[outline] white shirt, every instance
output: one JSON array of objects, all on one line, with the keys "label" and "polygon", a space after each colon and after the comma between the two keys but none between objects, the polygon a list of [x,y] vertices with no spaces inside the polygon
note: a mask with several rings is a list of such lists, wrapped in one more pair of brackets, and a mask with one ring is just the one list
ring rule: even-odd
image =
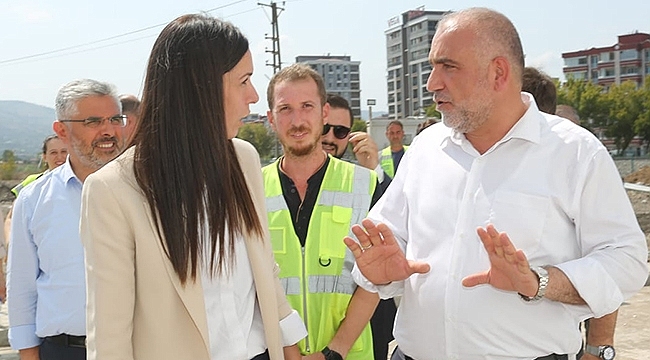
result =
[{"label": "white shirt", "polygon": [[[582,341],[577,325],[582,319],[601,316],[616,310],[623,301],[641,288],[647,276],[647,247],[613,161],[604,146],[586,130],[564,119],[539,112],[531,95],[522,93],[528,110],[503,139],[481,156],[462,135],[438,123],[424,130],[409,148],[390,187],[368,215],[373,221],[386,223],[396,235],[408,258],[428,262],[432,268],[428,274],[414,275],[404,281],[377,288],[364,279],[355,266],[355,280],[367,290],[376,291],[384,298],[404,293],[396,320],[394,335],[404,353],[416,359],[531,359],[551,353],[576,354]],[[465,289],[461,283],[463,277],[489,269],[489,260],[475,228],[493,223],[498,231],[506,231],[516,247],[523,250],[532,266],[552,265],[562,269],[589,306],[568,305],[546,299],[527,304],[515,293],[498,290],[488,285]]]},{"label": "white shirt", "polygon": [[[244,240],[239,236],[235,241],[235,264],[230,274],[209,276],[209,262],[203,260],[201,270],[201,276],[209,335],[211,359],[248,360],[259,354],[263,353],[267,348],[265,341],[264,330],[253,277]],[[291,314],[280,321],[280,327],[285,346],[293,345],[306,336],[306,330],[298,313],[294,310]],[[204,253],[209,254],[209,250]]]}]

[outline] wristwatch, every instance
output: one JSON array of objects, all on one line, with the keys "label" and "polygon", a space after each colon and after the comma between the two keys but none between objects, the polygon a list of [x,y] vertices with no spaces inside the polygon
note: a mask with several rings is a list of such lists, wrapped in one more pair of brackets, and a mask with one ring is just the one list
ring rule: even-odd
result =
[{"label": "wristwatch", "polygon": [[610,345],[592,346],[587,344],[585,348],[586,353],[588,353],[601,359],[606,360],[614,360],[616,353],[614,347]]},{"label": "wristwatch", "polygon": [[324,354],[325,360],[343,360],[343,358],[341,354],[333,350],[332,350],[326,346],[322,351],[323,356]]},{"label": "wristwatch", "polygon": [[543,298],[549,281],[549,276],[547,270],[542,267],[530,267],[531,271],[536,274],[538,278],[539,284],[537,292],[535,296],[531,297],[524,295],[520,293],[519,294],[524,301],[530,302],[534,302],[539,300]]}]

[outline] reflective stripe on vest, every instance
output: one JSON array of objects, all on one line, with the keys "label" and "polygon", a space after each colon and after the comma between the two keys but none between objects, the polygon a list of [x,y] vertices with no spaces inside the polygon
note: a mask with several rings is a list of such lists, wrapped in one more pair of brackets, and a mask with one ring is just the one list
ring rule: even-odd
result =
[{"label": "reflective stripe on vest", "polygon": [[[316,275],[312,275],[308,277],[308,289],[310,293],[340,293],[352,295],[354,290],[349,290],[357,288],[351,276]],[[280,281],[286,295],[300,295],[300,277],[288,277],[286,278],[281,278]]]}]

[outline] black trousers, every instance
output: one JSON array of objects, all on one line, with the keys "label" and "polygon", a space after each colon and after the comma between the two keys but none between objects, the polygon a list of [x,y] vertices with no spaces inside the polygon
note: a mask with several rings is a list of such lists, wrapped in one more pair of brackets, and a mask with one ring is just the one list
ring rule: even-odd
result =
[{"label": "black trousers", "polygon": [[40,360],[86,360],[86,349],[82,347],[73,347],[55,343],[50,341],[46,337],[39,347],[39,354]]},{"label": "black trousers", "polygon": [[269,357],[268,348],[266,351],[262,353],[257,355],[253,358],[250,360],[270,360],[270,355]]},{"label": "black trousers", "polygon": [[373,342],[374,358],[376,360],[386,360],[388,354],[389,342],[394,339],[392,332],[397,308],[393,299],[388,299],[386,300],[380,300],[380,301],[371,319],[371,326]]}]

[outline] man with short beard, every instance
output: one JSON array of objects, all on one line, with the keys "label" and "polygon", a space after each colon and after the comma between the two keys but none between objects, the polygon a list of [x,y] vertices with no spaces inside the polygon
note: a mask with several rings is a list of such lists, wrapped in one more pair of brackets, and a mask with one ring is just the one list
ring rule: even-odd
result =
[{"label": "man with short beard", "polygon": [[368,292],[355,285],[350,273],[354,262],[353,257],[341,240],[349,233],[350,226],[361,221],[378,196],[376,175],[372,171],[327,155],[322,148],[323,121],[331,109],[326,102],[325,87],[319,74],[305,64],[294,64],[273,75],[267,91],[269,121],[283,147],[284,155],[275,162],[263,168],[269,226],[275,258],[280,267],[279,276],[290,304],[301,314],[309,335],[299,343],[301,353],[311,359],[342,360],[366,360],[374,357],[369,321],[379,300],[377,295]]},{"label": "man with short beard", "polygon": [[67,145],[69,156],[64,164],[45,174],[21,191],[15,203],[8,264],[8,291],[9,339],[12,347],[19,350],[21,359],[64,360],[86,360],[85,337],[85,278],[83,249],[79,236],[79,226],[82,184],[87,177],[120,154],[124,148],[123,129],[126,124],[126,117],[122,115],[119,101],[112,85],[88,79],[83,79],[68,83],[59,90],[55,104],[57,120],[53,124],[53,128],[58,137]]},{"label": "man with short beard", "polygon": [[[445,124],[435,124],[415,138],[391,185],[360,226],[352,228],[358,240],[344,239],[356,257],[355,281],[369,291],[377,291],[382,298],[403,294],[395,324],[395,336],[398,346],[392,359],[537,360],[574,359],[582,341],[577,322],[588,317],[599,317],[615,311],[621,303],[642,288],[648,276],[646,244],[612,158],[605,147],[591,133],[559,117],[540,112],[531,94],[521,92],[524,54],[519,36],[510,19],[491,9],[473,8],[447,14],[438,23],[429,54],[432,69],[427,84]],[[615,358],[611,342],[591,343],[601,360]]]}]

